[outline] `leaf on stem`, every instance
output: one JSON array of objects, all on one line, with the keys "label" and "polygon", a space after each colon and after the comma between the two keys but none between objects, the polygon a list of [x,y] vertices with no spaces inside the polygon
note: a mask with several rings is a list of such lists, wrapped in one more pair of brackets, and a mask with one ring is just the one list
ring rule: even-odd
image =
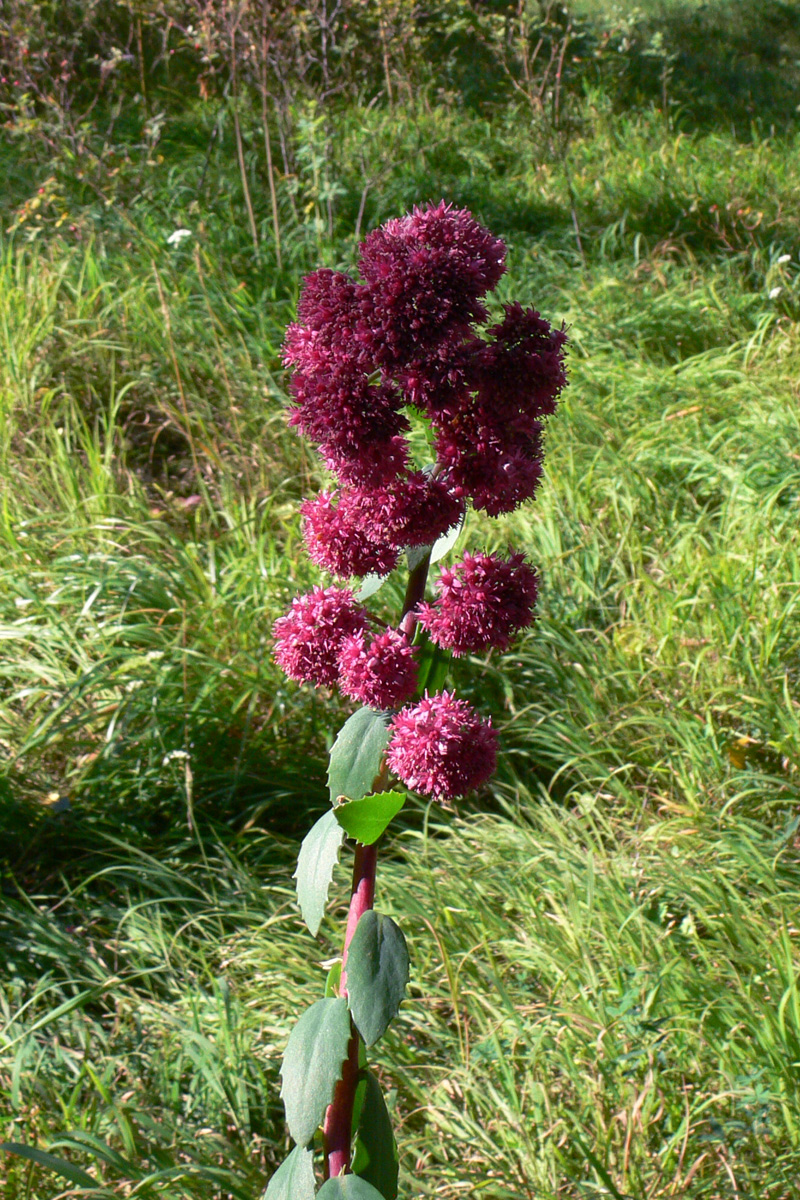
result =
[{"label": "leaf on stem", "polygon": [[365,1180],[354,1174],[335,1177],[327,1180],[317,1195],[317,1200],[383,1200],[381,1193]]},{"label": "leaf on stem", "polygon": [[299,1145],[294,1148],[269,1181],[262,1200],[314,1200],[316,1184],[313,1166],[313,1154],[307,1147]]},{"label": "leaf on stem", "polygon": [[282,1080],[281,1093],[291,1136],[301,1146],[306,1146],[323,1119],[327,1108],[333,1098],[335,1086],[341,1076],[343,1063],[347,1056],[351,1032],[347,1002],[342,998],[325,998],[316,1002],[299,1018],[290,1035],[280,1073]]},{"label": "leaf on stem", "polygon": [[337,805],[333,811],[338,823],[347,834],[363,845],[370,845],[376,842],[403,806],[407,797],[403,793],[391,792],[375,793],[356,800]]},{"label": "leaf on stem", "polygon": [[348,950],[346,967],[348,1002],[355,1024],[367,1046],[371,1046],[379,1040],[396,1014],[404,996],[409,974],[409,957],[405,938],[399,927],[392,919],[369,909],[361,916]]},{"label": "leaf on stem", "polygon": [[363,1071],[359,1086],[365,1086],[356,1133],[352,1169],[354,1173],[374,1186],[385,1200],[396,1200],[398,1189],[399,1157],[389,1115],[379,1082],[371,1071]]},{"label": "leaf on stem", "polygon": [[323,917],[330,883],[344,837],[344,830],[336,819],[332,810],[328,810],[313,826],[303,841],[299,854],[295,874],[298,901],[303,918],[312,936],[316,936]]},{"label": "leaf on stem", "polygon": [[365,706],[352,714],[340,731],[330,753],[328,780],[332,804],[342,795],[352,800],[360,799],[369,793],[380,770],[383,754],[388,741],[388,716]]},{"label": "leaf on stem", "polygon": [[355,594],[355,599],[360,602],[369,598],[379,590],[387,580],[388,575],[368,574],[363,579],[361,586]]}]

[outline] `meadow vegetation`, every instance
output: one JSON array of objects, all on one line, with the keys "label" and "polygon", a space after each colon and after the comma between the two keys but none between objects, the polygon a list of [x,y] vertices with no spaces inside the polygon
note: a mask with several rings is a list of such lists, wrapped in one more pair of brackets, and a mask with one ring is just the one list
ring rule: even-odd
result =
[{"label": "meadow vegetation", "polygon": [[[71,1179],[22,1157],[2,1156],[0,1182],[8,1200],[51,1200],[56,1196],[253,1200],[287,1149],[276,1071],[297,1010],[321,991],[345,896],[314,944],[298,915],[289,878],[299,841],[325,802],[324,757],[345,706],[287,682],[271,660],[271,623],[317,575],[303,554],[295,502],[318,487],[317,465],[285,423],[286,381],[279,350],[305,271],[349,264],[360,235],[419,201],[446,199],[467,207],[510,247],[497,302],[512,296],[570,327],[570,385],[548,430],[545,483],[535,504],[477,531],[525,552],[543,575],[538,622],[508,653],[455,663],[460,691],[492,714],[504,748],[497,777],[453,815],[417,802],[387,847],[379,885],[384,912],[404,912],[412,953],[411,995],[378,1055],[401,1146],[401,1196],[503,1200],[605,1197],[790,1200],[800,1178],[800,701],[800,216],[800,17],[791,3],[645,4],[634,12],[591,3],[506,8],[441,0],[421,19],[406,3],[349,4],[321,54],[321,5],[266,7],[282,53],[248,58],[242,24],[211,30],[193,58],[187,3],[36,7],[26,57],[18,0],[0,20],[4,78],[0,258],[0,739],[6,764],[0,780],[0,1091],[4,1137],[72,1163]],[[48,43],[72,64],[62,86],[40,53]]]}]

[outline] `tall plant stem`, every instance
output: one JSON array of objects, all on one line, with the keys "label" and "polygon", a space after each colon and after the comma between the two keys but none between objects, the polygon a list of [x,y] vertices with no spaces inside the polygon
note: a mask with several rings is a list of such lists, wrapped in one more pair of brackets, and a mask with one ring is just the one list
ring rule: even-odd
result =
[{"label": "tall plant stem", "polygon": [[[325,1165],[326,1178],[339,1176],[349,1168],[353,1110],[359,1065],[359,1035],[351,1020],[351,1037],[341,1078],[336,1087],[332,1104],[328,1108],[324,1125]],[[346,966],[349,947],[360,917],[374,905],[377,858],[377,846],[356,844],[351,895],[344,945],[340,993],[346,995]]]},{"label": "tall plant stem", "polygon": [[[335,1088],[333,1100],[327,1111],[323,1129],[326,1178],[335,1177],[349,1171],[353,1113],[359,1068],[360,1037],[351,1019],[351,1036],[341,1078]],[[366,846],[357,843],[355,849],[351,895],[343,950],[342,971],[339,989],[340,995],[347,996],[347,958],[350,945],[361,916],[374,906],[377,860],[377,844]],[[410,641],[416,624],[414,610],[424,596],[430,561],[430,553],[410,572],[400,626]],[[373,786],[380,786],[384,773],[383,769]]]}]

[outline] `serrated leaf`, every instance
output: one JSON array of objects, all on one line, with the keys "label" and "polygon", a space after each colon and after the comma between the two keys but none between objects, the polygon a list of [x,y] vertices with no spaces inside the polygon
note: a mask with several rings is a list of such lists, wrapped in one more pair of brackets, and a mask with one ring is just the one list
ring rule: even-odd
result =
[{"label": "serrated leaf", "polygon": [[298,901],[303,918],[312,936],[316,936],[323,917],[330,884],[344,836],[344,831],[334,816],[332,810],[328,810],[315,824],[304,839],[299,853],[296,870],[293,876],[296,880]]},{"label": "serrated leaf", "polygon": [[313,1153],[304,1146],[298,1145],[291,1152],[271,1178],[264,1194],[262,1200],[315,1200],[316,1182],[313,1167]]},{"label": "serrated leaf", "polygon": [[375,594],[383,585],[388,577],[387,575],[368,574],[363,578],[361,586],[355,594],[355,599],[361,603]]},{"label": "serrated leaf", "polygon": [[381,1193],[365,1180],[356,1175],[350,1174],[328,1179],[317,1194],[317,1200],[383,1200]]},{"label": "serrated leaf", "polygon": [[337,821],[348,835],[363,845],[370,845],[376,842],[403,806],[407,797],[401,793],[391,791],[373,794],[336,806],[333,811]]},{"label": "serrated leaf", "polygon": [[314,1003],[298,1020],[291,1032],[280,1073],[282,1080],[281,1093],[291,1136],[299,1145],[306,1146],[323,1119],[328,1106],[332,1101],[335,1085],[341,1076],[343,1063],[347,1056],[351,1030],[347,1003],[344,998],[324,998]]},{"label": "serrated leaf", "polygon": [[378,1041],[396,1014],[404,996],[409,974],[409,958],[405,938],[399,927],[392,919],[369,909],[360,918],[348,950],[346,968],[348,1002],[355,1024],[368,1047]]},{"label": "serrated leaf", "polygon": [[365,1086],[365,1091],[361,1105],[355,1141],[352,1168],[354,1173],[374,1186],[385,1200],[396,1200],[398,1189],[399,1157],[388,1111],[378,1080],[370,1071],[364,1071],[362,1075]]},{"label": "serrated leaf", "polygon": [[94,1188],[98,1186],[97,1180],[79,1167],[59,1157],[23,1144],[12,1142],[0,1143],[0,1149],[37,1164],[56,1173],[75,1185],[84,1188]]},{"label": "serrated leaf", "polygon": [[388,741],[387,716],[365,706],[353,713],[339,732],[330,754],[328,780],[332,804],[342,795],[352,800],[360,799],[369,793],[380,770],[382,757]]}]

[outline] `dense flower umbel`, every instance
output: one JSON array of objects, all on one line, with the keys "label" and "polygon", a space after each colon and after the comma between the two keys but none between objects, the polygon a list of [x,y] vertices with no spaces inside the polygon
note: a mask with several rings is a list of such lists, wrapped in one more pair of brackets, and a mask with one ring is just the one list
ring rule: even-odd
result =
[{"label": "dense flower umbel", "polygon": [[290,678],[302,683],[309,682],[319,685],[334,685],[338,678],[338,655],[342,642],[348,635],[365,631],[367,627],[367,611],[354,600],[353,593],[347,589],[317,587],[310,592],[295,598],[287,615],[277,620],[273,627],[275,642],[274,656],[277,663]]},{"label": "dense flower umbel", "polygon": [[345,491],[336,504],[334,495],[324,492],[302,504],[303,533],[310,558],[325,570],[340,577],[363,576],[371,573],[387,575],[397,564],[399,553],[397,548],[379,540],[364,531],[359,512],[354,508],[352,495]]},{"label": "dense flower umbel", "polygon": [[458,656],[492,647],[505,651],[515,634],[532,623],[538,588],[537,573],[526,563],[523,554],[513,554],[507,561],[493,555],[466,553],[462,562],[442,571],[437,582],[438,597],[434,603],[419,606],[419,620],[436,644]]},{"label": "dense flower umbel", "polygon": [[479,299],[495,287],[505,269],[505,246],[467,212],[443,203],[423,209],[417,207],[407,216],[389,221],[366,238],[361,247],[360,270],[369,287],[364,306],[366,321],[375,341],[379,364],[397,369],[419,354],[420,350],[429,350],[446,342],[451,343],[468,332],[472,323],[486,321],[486,309]]},{"label": "dense flower umbel", "polygon": [[[423,411],[431,420],[438,454],[440,483],[448,485],[454,498],[468,499],[494,517],[533,497],[541,475],[540,422],[552,413],[565,379],[563,356],[565,331],[555,330],[534,310],[514,304],[504,306],[504,318],[479,336],[476,328],[488,319],[483,297],[495,287],[505,269],[505,246],[467,212],[442,203],[390,221],[371,233],[362,244],[359,265],[364,282],[325,268],[306,277],[295,323],[287,331],[283,358],[295,369],[291,384],[294,406],[290,420],[319,447],[322,458],[343,485],[367,489],[418,490],[405,438],[409,425],[402,406],[409,404]],[[369,535],[399,545],[401,524],[391,538],[373,530]],[[373,506],[386,506],[386,497],[376,497]]]},{"label": "dense flower umbel", "polygon": [[[535,494],[542,475],[542,430],[565,383],[563,330],[555,329],[534,309],[506,303],[501,320],[489,325],[485,300],[505,271],[505,245],[465,211],[444,203],[416,209],[370,233],[360,247],[359,277],[323,268],[305,278],[295,323],[287,330],[283,358],[293,369],[291,423],[315,444],[339,486],[302,503],[303,531],[310,559],[338,578],[390,573],[407,547],[431,545],[462,518],[467,501],[493,517],[512,510]],[[288,615],[275,624],[277,661],[294,680],[341,685],[346,695],[383,710],[397,707],[413,695],[416,678],[414,652],[399,632],[368,633],[367,615],[349,592],[328,588],[297,599]],[[434,602],[409,601],[408,623],[418,618],[434,642],[456,656],[493,647],[506,649],[514,635],[532,622],[538,578],[521,556],[466,555],[461,563],[441,574]],[[463,702],[443,692],[402,710],[393,723],[390,763],[406,784],[441,799],[462,794],[492,773],[495,733]],[[428,419],[437,462],[422,472],[412,460],[408,406]]]},{"label": "dense flower umbel", "polygon": [[387,630],[366,646],[364,633],[354,634],[343,641],[339,654],[340,688],[348,696],[378,710],[390,710],[409,700],[414,695],[417,685],[416,651],[404,635],[394,630]]},{"label": "dense flower umbel", "polygon": [[431,696],[425,695],[418,703],[404,707],[392,720],[389,727],[392,735],[387,754],[387,763],[398,778],[409,787],[436,800],[450,800],[472,791],[492,775],[496,764],[497,741],[490,719],[482,719],[471,705],[445,690]]}]

